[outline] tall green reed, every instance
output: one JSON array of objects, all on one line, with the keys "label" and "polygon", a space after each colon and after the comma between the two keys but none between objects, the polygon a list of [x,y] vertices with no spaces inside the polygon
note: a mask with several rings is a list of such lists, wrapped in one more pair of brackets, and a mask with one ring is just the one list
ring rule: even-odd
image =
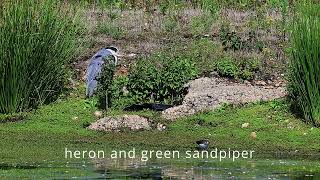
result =
[{"label": "tall green reed", "polygon": [[292,26],[291,40],[292,48],[292,57],[289,90],[291,97],[303,114],[306,121],[315,125],[320,126],[320,4],[304,3],[298,7],[297,13]]},{"label": "tall green reed", "polygon": [[77,44],[78,27],[75,13],[73,9],[54,0],[13,0],[4,2],[0,11],[0,113],[10,113],[22,111],[53,100],[61,91],[63,87],[66,63],[73,57]]}]

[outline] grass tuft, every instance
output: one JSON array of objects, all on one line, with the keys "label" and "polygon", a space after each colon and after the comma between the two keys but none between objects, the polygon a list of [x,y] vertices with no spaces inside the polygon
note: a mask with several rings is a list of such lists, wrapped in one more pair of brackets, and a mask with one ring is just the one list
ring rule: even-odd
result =
[{"label": "grass tuft", "polygon": [[289,90],[291,94],[292,99],[296,102],[300,110],[302,111],[306,121],[318,126],[320,125],[320,55],[320,15],[319,11],[320,7],[318,4],[303,4],[299,9],[297,15],[293,24],[293,29],[291,37],[292,49],[291,74],[290,79],[290,86]]},{"label": "grass tuft", "polygon": [[0,17],[0,95],[0,113],[12,113],[22,111],[46,102],[52,101],[62,91],[63,87],[65,71],[65,64],[73,57],[76,47],[76,41],[78,33],[78,27],[74,10],[61,3],[51,0],[38,1],[36,0],[17,0],[13,1],[7,1],[3,2]]}]

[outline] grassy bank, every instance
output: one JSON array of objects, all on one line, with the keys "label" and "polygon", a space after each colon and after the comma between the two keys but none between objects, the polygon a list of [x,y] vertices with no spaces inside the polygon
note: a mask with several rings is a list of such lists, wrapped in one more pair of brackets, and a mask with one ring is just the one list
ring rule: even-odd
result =
[{"label": "grassy bank", "polygon": [[[119,174],[129,173],[127,164],[110,168],[96,167],[98,159],[65,159],[65,150],[96,151],[103,150],[107,152],[114,150],[174,150],[183,151],[196,149],[196,141],[205,138],[210,141],[210,148],[217,148],[223,150],[255,150],[254,160],[235,163],[229,161],[227,167],[237,169],[233,178],[243,174],[242,168],[264,170],[269,168],[273,170],[301,171],[320,172],[318,162],[285,165],[280,163],[270,167],[270,162],[264,163],[267,158],[297,158],[304,162],[303,158],[315,159],[319,157],[320,143],[320,129],[306,123],[292,111],[286,99],[235,106],[225,105],[215,111],[205,112],[172,121],[162,119],[159,113],[151,111],[128,112],[120,110],[112,110],[104,115],[110,116],[128,114],[136,114],[145,116],[154,121],[166,124],[167,129],[161,132],[157,130],[130,132],[98,132],[87,129],[88,125],[98,119],[94,116],[97,102],[83,98],[84,88],[78,87],[83,85],[89,60],[96,51],[111,44],[120,48],[119,62],[111,91],[114,100],[112,108],[122,108],[131,103],[156,102],[173,103],[182,101],[185,89],[183,85],[190,80],[199,77],[221,76],[249,85],[285,87],[289,60],[285,51],[289,51],[288,34],[294,11],[294,1],[282,1],[272,0],[259,3],[250,0],[245,3],[218,0],[214,1],[202,0],[195,4],[172,1],[158,1],[161,3],[141,4],[129,4],[121,4],[121,0],[110,4],[91,4],[90,0],[82,4],[75,3],[70,5],[65,1],[60,8],[54,10],[51,18],[44,18],[44,30],[36,17],[28,30],[21,26],[20,19],[27,23],[39,14],[27,14],[28,6],[21,10],[21,18],[16,18],[15,6],[8,10],[7,29],[3,29],[2,37],[7,37],[5,33],[10,32],[13,40],[20,42],[21,36],[16,35],[16,26],[24,34],[31,35],[21,46],[12,46],[14,41],[4,41],[3,52],[18,52],[22,59],[21,63],[12,75],[16,80],[30,89],[28,93],[21,93],[18,82],[5,83],[9,76],[2,78],[3,93],[0,114],[0,126],[0,176],[8,177],[13,176],[30,177],[33,173],[35,180],[44,177],[64,177],[71,178],[77,176],[96,177],[99,171],[114,171]],[[216,174],[221,174],[214,168],[219,167],[229,172],[222,162],[200,162],[196,160],[189,162],[178,162],[167,160],[166,164],[173,164],[177,167],[187,167],[195,171],[200,167],[200,175],[208,166]],[[21,75],[19,68],[24,68],[27,59],[37,60],[38,53],[42,51],[45,55],[40,67],[36,61],[26,68],[26,73]],[[22,100],[39,98],[39,102],[20,105]],[[66,11],[70,21],[59,21],[62,16],[59,10]],[[56,58],[62,62],[55,65],[57,74],[47,62],[58,62]],[[56,80],[51,86],[41,86],[53,81],[47,78],[47,74]],[[25,46],[29,46],[30,55],[21,51]],[[82,53],[77,58],[75,52],[63,52],[69,49]],[[52,40],[50,34],[64,34]],[[52,19],[56,19],[56,28],[51,28]],[[2,68],[5,75],[12,71],[8,68]],[[2,65],[11,65],[4,60],[10,60],[4,56]],[[259,173],[252,171],[253,176],[259,177]],[[160,174],[165,172],[167,167],[162,167]],[[33,41],[36,34],[40,35],[37,41]],[[52,97],[51,89],[58,93]],[[70,37],[60,29],[70,32]],[[71,67],[74,72],[64,72]],[[180,175],[187,175],[184,168]],[[73,8],[79,15],[73,16]],[[39,94],[40,86],[44,93],[48,94]],[[13,25],[10,18],[17,20]],[[32,48],[29,41],[35,42]],[[48,56],[49,48],[52,55]]]},{"label": "grassy bank", "polygon": [[[168,123],[168,130],[161,132],[155,130],[151,131],[111,133],[99,132],[90,131],[85,128],[88,124],[96,120],[93,114],[95,109],[89,105],[84,99],[77,97],[73,97],[42,107],[35,112],[29,113],[23,121],[4,123],[0,124],[0,135],[1,139],[0,144],[1,149],[0,156],[3,162],[43,162],[43,160],[64,160],[64,148],[87,150],[96,150],[129,149],[134,147],[140,149],[195,150],[195,141],[204,138],[208,138],[212,146],[220,149],[255,150],[258,154],[281,155],[281,153],[300,157],[318,153],[320,146],[318,143],[320,139],[320,130],[305,124],[293,115],[289,113],[287,104],[283,101],[277,101],[262,103],[251,104],[240,107],[235,107],[225,106],[213,112],[201,113],[188,118],[180,119],[174,122]],[[137,113],[151,118],[160,120],[157,113],[146,111]],[[250,136],[251,132],[256,132],[257,136],[255,139]],[[110,114],[121,114],[126,112],[111,111]],[[243,123],[250,123],[246,129],[241,127]]]}]

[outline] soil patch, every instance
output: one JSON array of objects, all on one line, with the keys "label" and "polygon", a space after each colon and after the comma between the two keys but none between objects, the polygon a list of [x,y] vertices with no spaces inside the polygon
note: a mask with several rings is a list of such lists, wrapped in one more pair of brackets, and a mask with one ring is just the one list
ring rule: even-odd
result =
[{"label": "soil patch", "polygon": [[221,105],[225,103],[232,104],[241,104],[250,102],[261,101],[266,101],[275,99],[283,97],[287,95],[286,89],[282,87],[251,85],[250,83],[246,84],[228,81],[227,79],[215,78],[217,77],[209,78],[205,77],[191,81],[188,85],[188,93],[185,98],[182,104],[178,106],[170,108],[162,112],[162,116],[167,119],[174,119],[189,115],[195,114],[195,113],[208,110],[213,110],[217,108]]}]

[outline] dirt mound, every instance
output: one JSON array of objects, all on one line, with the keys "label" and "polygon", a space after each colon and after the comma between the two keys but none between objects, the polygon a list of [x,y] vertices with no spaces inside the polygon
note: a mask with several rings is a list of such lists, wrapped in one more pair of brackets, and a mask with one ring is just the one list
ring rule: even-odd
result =
[{"label": "dirt mound", "polygon": [[214,77],[212,78],[202,78],[191,81],[188,85],[188,93],[183,101],[182,105],[177,106],[166,110],[162,112],[162,116],[167,119],[174,119],[185,116],[194,114],[201,111],[208,110],[213,110],[220,106],[220,105],[224,103],[233,104],[238,104],[259,101],[266,101],[279,98],[286,96],[287,93],[284,87],[262,86],[253,85],[249,84],[243,84],[229,81],[224,79]]},{"label": "dirt mound", "polygon": [[88,128],[92,130],[103,131],[113,131],[118,132],[122,130],[127,129],[134,131],[141,130],[150,130],[151,128],[150,122],[147,118],[136,115],[122,115],[124,116],[110,117],[106,117],[99,120],[91,124]]}]

